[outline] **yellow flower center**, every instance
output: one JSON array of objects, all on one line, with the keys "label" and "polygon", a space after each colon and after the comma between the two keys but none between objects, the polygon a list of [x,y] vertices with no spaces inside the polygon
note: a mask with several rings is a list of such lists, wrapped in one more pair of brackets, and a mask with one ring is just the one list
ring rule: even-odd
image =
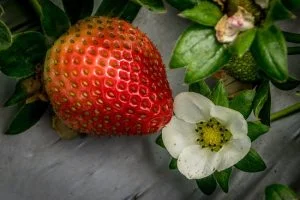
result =
[{"label": "yellow flower center", "polygon": [[210,148],[212,152],[213,151],[218,152],[222,147],[225,144],[230,140],[232,136],[231,132],[227,129],[218,121],[214,118],[212,118],[207,122],[200,122],[196,124],[196,131],[199,135],[197,142],[204,148]]}]

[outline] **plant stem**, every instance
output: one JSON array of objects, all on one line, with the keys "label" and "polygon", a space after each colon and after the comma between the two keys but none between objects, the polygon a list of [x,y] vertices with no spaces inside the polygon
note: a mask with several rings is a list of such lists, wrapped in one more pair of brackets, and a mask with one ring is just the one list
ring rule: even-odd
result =
[{"label": "plant stem", "polygon": [[288,47],[288,55],[295,55],[300,54],[300,46],[295,46],[297,47]]},{"label": "plant stem", "polygon": [[32,6],[38,15],[41,16],[42,14],[42,9],[38,1],[39,0],[30,0],[30,2]]},{"label": "plant stem", "polygon": [[286,117],[300,111],[300,102],[298,103],[297,103],[293,105],[279,111],[271,114],[271,122],[273,122],[285,117]]},{"label": "plant stem", "polygon": [[300,43],[300,34],[287,32],[286,31],[282,31],[282,32],[284,36],[286,41],[296,43]]}]

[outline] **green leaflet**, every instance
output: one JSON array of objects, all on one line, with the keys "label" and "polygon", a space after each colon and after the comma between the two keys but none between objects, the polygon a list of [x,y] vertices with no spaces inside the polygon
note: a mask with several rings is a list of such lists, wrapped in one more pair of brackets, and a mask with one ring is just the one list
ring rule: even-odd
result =
[{"label": "green leaflet", "polygon": [[241,58],[250,48],[254,40],[256,35],[256,31],[258,31],[254,28],[249,30],[248,30],[239,34],[237,38],[235,39],[233,43],[230,47],[231,52]]},{"label": "green leaflet", "polygon": [[160,147],[165,148],[165,146],[162,139],[162,134],[160,134],[156,139],[156,141],[155,141],[157,145],[162,146]]},{"label": "green leaflet", "polygon": [[16,115],[5,134],[12,135],[20,134],[28,129],[38,122],[48,107],[48,102],[38,100],[33,102],[24,104]]},{"label": "green leaflet", "polygon": [[287,81],[282,83],[278,83],[274,81],[272,81],[272,84],[276,87],[282,90],[290,90],[294,89],[300,85],[300,80],[294,78],[290,76]]},{"label": "green leaflet", "polygon": [[213,91],[212,90],[211,98],[214,103],[215,104],[220,106],[227,107],[229,106],[228,95],[225,88],[223,83],[222,81],[218,81],[218,82]]},{"label": "green leaflet", "polygon": [[191,92],[195,92],[203,95],[207,97],[207,98],[211,98],[211,91],[209,87],[204,80],[202,80],[200,81],[189,85],[189,91]]},{"label": "green leaflet", "polygon": [[135,2],[140,5],[150,10],[151,11],[157,12],[158,13],[162,13],[166,12],[166,10],[164,6],[164,4],[162,0],[133,0],[131,1]]},{"label": "green leaflet", "polygon": [[5,50],[0,53],[0,63],[1,71],[8,76],[18,78],[22,78],[30,76],[34,74],[38,63],[42,63],[45,56],[47,50],[45,37],[41,33],[37,32],[25,32],[14,35],[12,44],[9,48]]},{"label": "green leaflet", "polygon": [[187,9],[180,13],[179,16],[187,18],[197,23],[208,26],[215,26],[220,19],[223,15],[223,14],[218,6],[214,3],[206,1],[201,1],[194,7],[190,9]]},{"label": "green leaflet", "polygon": [[173,158],[172,158],[169,165],[169,169],[173,170],[176,169],[177,169],[177,159]]},{"label": "green leaflet", "polygon": [[177,8],[177,9],[182,11],[183,10],[188,9],[194,7],[198,3],[202,1],[203,0],[166,0],[166,2],[175,8]]},{"label": "green leaflet", "polygon": [[256,94],[253,103],[253,111],[255,116],[258,117],[259,117],[259,115],[268,98],[268,93],[270,88],[269,83],[269,81],[263,81],[258,87],[256,90]]},{"label": "green leaflet", "polygon": [[258,117],[262,123],[268,126],[270,126],[271,118],[271,98],[270,87],[268,90],[268,95],[267,99],[262,108],[258,116]]},{"label": "green leaflet", "polygon": [[213,175],[210,175],[210,176],[200,179],[196,180],[197,185],[198,187],[204,194],[209,195],[213,193],[216,189],[217,185],[217,183]]},{"label": "green leaflet", "polygon": [[10,47],[12,43],[12,37],[11,33],[9,29],[4,22],[0,20],[0,51],[3,50],[4,50]]},{"label": "green leaflet", "polygon": [[127,0],[103,0],[96,12],[95,15],[100,16],[119,17],[126,20],[130,22],[134,20],[140,9],[140,5],[139,5],[134,2]]},{"label": "green leaflet", "polygon": [[296,193],[287,186],[279,184],[273,184],[266,187],[265,192],[265,200],[297,200],[299,199]]},{"label": "green leaflet", "polygon": [[94,4],[94,0],[75,1],[74,3],[74,0],[62,0],[62,1],[64,8],[65,11],[69,17],[70,20],[72,24],[76,23],[79,19],[82,19],[91,15],[93,10]]},{"label": "green leaflet", "polygon": [[57,38],[67,31],[70,26],[70,22],[67,16],[62,10],[49,0],[30,0],[31,3],[40,17],[41,24],[44,32],[49,37],[50,41],[51,42],[55,41]]},{"label": "green leaflet", "polygon": [[[296,17],[293,13],[286,8],[282,3],[281,0],[274,0],[270,1],[270,3],[269,8],[265,22],[267,25],[271,24],[275,21],[289,19],[295,19]],[[285,1],[287,0],[282,0]]]},{"label": "green leaflet", "polygon": [[255,150],[251,148],[248,154],[240,161],[236,164],[235,163],[235,167],[241,170],[241,171],[250,172],[258,172],[262,171],[266,169],[266,166],[263,160],[260,156]]},{"label": "green leaflet", "polygon": [[218,43],[215,37],[215,31],[200,25],[193,25],[184,31],[184,32],[179,38],[173,51],[170,63],[170,67],[173,68],[187,67],[185,82],[189,84],[194,83],[203,79],[211,75],[222,67],[229,59],[229,54],[227,50],[224,46]]},{"label": "green leaflet", "polygon": [[243,115],[245,119],[247,119],[251,113],[252,109],[252,103],[255,96],[255,91],[253,90],[246,90],[242,91],[230,101],[229,106],[230,108],[235,110],[239,112]]},{"label": "green leaflet", "polygon": [[258,64],[258,67],[271,79],[278,82],[282,82],[286,81],[288,77],[287,58],[287,49],[285,40],[283,35],[279,28],[274,25],[266,27],[259,28],[257,32],[256,37],[253,43],[251,50],[254,57]]},{"label": "green leaflet", "polygon": [[270,127],[265,125],[260,122],[248,122],[248,135],[252,142],[262,135],[268,132],[270,128]]},{"label": "green leaflet", "polygon": [[223,191],[226,193],[229,191],[229,181],[232,171],[232,167],[229,168],[219,172],[217,170],[214,174],[214,176],[217,182]]}]

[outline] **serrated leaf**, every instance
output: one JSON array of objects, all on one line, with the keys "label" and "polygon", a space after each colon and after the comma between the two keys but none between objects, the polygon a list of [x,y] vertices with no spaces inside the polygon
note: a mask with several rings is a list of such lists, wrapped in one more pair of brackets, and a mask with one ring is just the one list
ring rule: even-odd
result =
[{"label": "serrated leaf", "polygon": [[166,2],[175,8],[177,8],[177,9],[182,11],[183,10],[188,9],[194,7],[198,3],[202,1],[203,0],[166,0]]},{"label": "serrated leaf", "polygon": [[24,104],[16,115],[5,134],[10,135],[14,135],[19,134],[25,131],[37,123],[45,112],[48,106],[48,102],[46,102],[38,100],[33,102]]},{"label": "serrated leaf", "polygon": [[287,186],[279,184],[273,184],[266,187],[265,192],[265,200],[297,200],[299,199],[296,193]]},{"label": "serrated leaf", "polygon": [[272,81],[272,84],[276,87],[282,90],[290,90],[294,89],[300,85],[300,80],[296,79],[295,78],[290,76],[287,81],[282,83],[278,83],[274,81]]},{"label": "serrated leaf", "polygon": [[162,135],[161,133],[156,139],[156,141],[155,141],[157,145],[161,146],[162,148],[166,148],[163,142]]},{"label": "serrated leaf", "polygon": [[12,44],[9,48],[4,51],[0,52],[0,61],[1,71],[8,76],[19,78],[22,78],[30,76],[34,74],[38,63],[42,63],[45,56],[47,50],[45,38],[41,33],[37,32],[25,32],[14,35]]},{"label": "serrated leaf", "polygon": [[68,30],[70,26],[70,22],[67,15],[57,6],[49,0],[30,0],[35,9],[39,15],[41,23],[43,30],[48,37],[52,40],[54,41],[56,39]]},{"label": "serrated leaf", "polygon": [[176,169],[177,169],[177,159],[173,158],[172,158],[169,165],[169,169],[173,170]]},{"label": "serrated leaf", "polygon": [[254,28],[253,28],[239,34],[237,38],[234,41],[230,48],[231,52],[241,58],[250,48],[254,40],[256,35],[256,31],[258,31]]},{"label": "serrated leaf", "polygon": [[194,7],[190,9],[187,9],[180,13],[179,16],[189,19],[197,23],[207,26],[215,26],[223,15],[219,7],[215,4],[211,2],[205,1],[201,1]]},{"label": "serrated leaf", "polygon": [[293,13],[286,8],[282,3],[281,0],[274,0],[270,1],[269,9],[267,13],[267,17],[266,18],[265,23],[270,24],[271,24],[275,21],[283,20],[288,19],[295,19],[296,17]]},{"label": "serrated leaf", "polygon": [[82,19],[91,15],[93,10],[94,4],[94,0],[75,1],[74,3],[74,0],[62,0],[62,1],[64,8],[65,11],[69,17],[70,20],[72,24],[76,23],[79,19]]},{"label": "serrated leaf", "polygon": [[142,6],[150,10],[150,11],[159,12],[157,13],[162,13],[166,12],[166,10],[164,6],[164,4],[162,0],[132,0],[132,1],[137,3]]},{"label": "serrated leaf", "polygon": [[191,92],[195,92],[203,95],[207,97],[208,98],[212,97],[211,96],[211,91],[209,87],[204,80],[202,80],[200,81],[189,85],[189,91]]},{"label": "serrated leaf", "polygon": [[129,1],[119,15],[120,18],[125,20],[129,22],[131,22],[135,19],[141,8],[141,6],[133,2]]},{"label": "serrated leaf", "polygon": [[255,116],[258,117],[262,109],[268,98],[268,92],[270,88],[269,83],[269,81],[263,81],[258,87],[256,90],[256,94],[253,103],[253,111]]},{"label": "serrated leaf", "polygon": [[217,170],[214,174],[214,176],[217,182],[223,191],[226,193],[229,191],[229,181],[232,171],[232,167],[229,168],[219,172]]},{"label": "serrated leaf", "polygon": [[200,25],[193,25],[184,31],[184,32],[179,38],[173,51],[170,63],[171,68],[187,67],[185,82],[190,84],[201,80],[211,75],[222,67],[229,59],[229,54],[227,50],[222,45],[218,43],[215,37],[215,31]]},{"label": "serrated leaf", "polygon": [[260,122],[248,122],[248,135],[251,140],[251,142],[252,142],[262,135],[268,132],[270,128],[270,127],[265,125]]},{"label": "serrated leaf", "polygon": [[288,76],[287,59],[287,49],[285,40],[281,30],[274,25],[271,26],[260,28],[258,30],[254,41],[251,50],[254,57],[258,64],[258,67],[263,71],[264,71],[269,78],[279,82],[283,82],[287,80]]},{"label": "serrated leaf", "polygon": [[9,29],[4,22],[0,20],[0,51],[4,50],[10,47],[12,43],[12,37],[11,33]]},{"label": "serrated leaf", "polygon": [[235,163],[235,167],[241,170],[241,171],[250,172],[257,172],[264,171],[266,168],[266,166],[263,160],[260,156],[255,150],[251,148],[248,154],[240,161],[236,164]]},{"label": "serrated leaf", "polygon": [[213,91],[212,90],[211,98],[213,102],[217,105],[225,107],[228,107],[229,105],[228,96],[225,88],[222,81],[218,81],[218,82]]},{"label": "serrated leaf", "polygon": [[239,112],[243,115],[245,119],[247,119],[251,113],[252,109],[252,105],[255,95],[255,91],[253,90],[245,90],[243,91],[242,91],[237,95],[230,101],[229,106],[230,108],[235,110]]},{"label": "serrated leaf", "polygon": [[217,183],[213,175],[210,175],[210,176],[200,179],[196,180],[197,185],[200,190],[205,194],[207,195],[211,195],[216,189],[217,185]]}]

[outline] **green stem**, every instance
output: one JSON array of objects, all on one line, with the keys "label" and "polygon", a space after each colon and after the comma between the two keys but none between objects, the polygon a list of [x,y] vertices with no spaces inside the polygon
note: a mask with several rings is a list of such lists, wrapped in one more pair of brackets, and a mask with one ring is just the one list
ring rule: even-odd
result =
[{"label": "green stem", "polygon": [[282,31],[286,40],[286,41],[294,43],[300,43],[300,34],[288,32]]},{"label": "green stem", "polygon": [[30,0],[30,2],[32,6],[38,15],[41,16],[42,14],[42,9],[40,5],[39,0]]},{"label": "green stem", "polygon": [[288,47],[288,55],[295,55],[300,54],[300,46],[295,46],[297,47]]},{"label": "green stem", "polygon": [[297,103],[293,105],[279,111],[271,114],[271,122],[272,122],[276,121],[280,119],[288,116],[298,112],[300,111],[300,102],[298,103]]}]

